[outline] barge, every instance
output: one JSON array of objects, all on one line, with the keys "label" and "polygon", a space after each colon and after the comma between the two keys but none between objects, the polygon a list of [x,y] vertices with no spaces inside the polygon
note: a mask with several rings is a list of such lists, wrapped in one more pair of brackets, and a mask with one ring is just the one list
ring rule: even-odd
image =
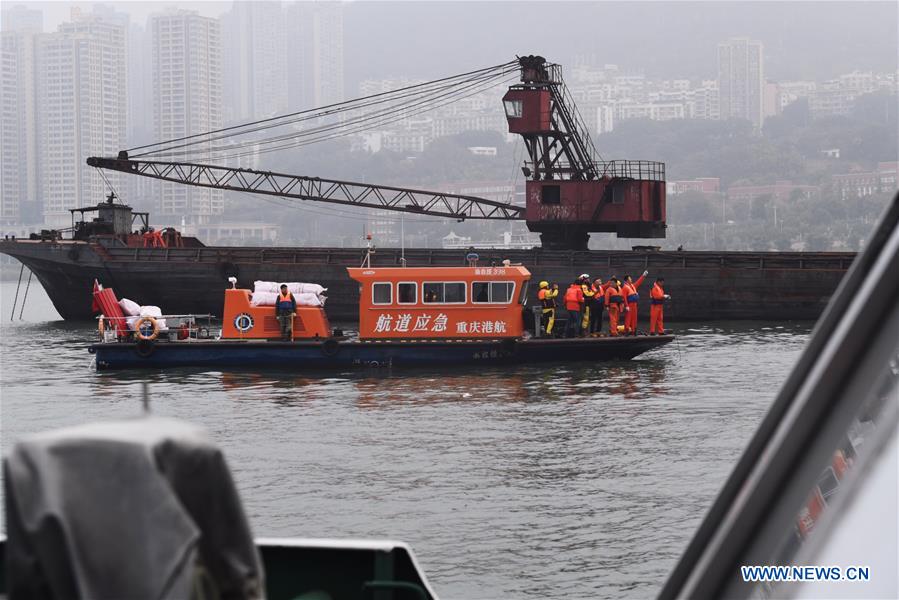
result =
[{"label": "barge", "polygon": [[[200,240],[169,231],[166,245],[155,247],[132,229],[143,229],[144,213],[134,213],[128,205],[107,202],[75,211],[83,218],[75,220],[70,238],[35,234],[32,239],[0,238],[0,251],[20,261],[43,286],[59,314],[66,320],[88,320],[92,318],[90,291],[96,278],[126,297],[139,298],[173,313],[222,313],[221,282],[233,275],[241,287],[251,287],[255,280],[317,281],[330,290],[329,315],[336,321],[356,321],[359,298],[358,286],[346,278],[346,267],[360,265],[366,254],[366,248],[205,246]],[[666,314],[669,320],[816,320],[856,255],[851,252],[739,252],[638,250],[628,251],[590,250],[552,250],[539,247],[525,250],[457,250],[414,248],[398,249],[378,248],[371,258],[372,267],[407,267],[442,267],[465,266],[468,252],[478,252],[481,264],[501,264],[504,259],[529,265],[538,279],[558,282],[562,287],[582,272],[604,278],[649,270],[653,276],[663,276],[676,299]],[[88,210],[96,214],[92,219],[83,217]]]}]

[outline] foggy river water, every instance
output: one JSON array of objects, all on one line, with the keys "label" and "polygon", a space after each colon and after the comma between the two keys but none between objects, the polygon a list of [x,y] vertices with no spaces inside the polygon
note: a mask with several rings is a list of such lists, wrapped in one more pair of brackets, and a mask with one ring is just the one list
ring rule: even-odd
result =
[{"label": "foggy river water", "polygon": [[443,598],[644,598],[654,595],[679,556],[804,345],[811,323],[723,323],[674,325],[679,342],[625,363],[405,372],[341,372],[313,377],[281,372],[231,374],[188,370],[159,373],[96,373],[86,348],[96,332],[91,326],[61,322],[40,287],[32,285],[23,321],[8,321],[16,282],[0,284],[0,392],[3,452],[25,433],[96,420],[140,415],[142,382],[149,382],[152,413],[202,423],[225,452],[256,536],[394,538],[410,543],[435,590]]}]

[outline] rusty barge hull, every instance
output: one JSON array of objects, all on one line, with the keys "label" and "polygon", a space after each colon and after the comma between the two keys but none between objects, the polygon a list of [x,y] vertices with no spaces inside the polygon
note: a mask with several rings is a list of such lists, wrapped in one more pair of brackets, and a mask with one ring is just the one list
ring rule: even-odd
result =
[{"label": "rusty barge hull", "polygon": [[[355,321],[358,315],[358,285],[348,277],[345,268],[361,265],[364,249],[229,247],[169,248],[107,247],[88,242],[15,240],[0,242],[0,251],[22,261],[42,284],[60,315],[67,320],[91,319],[91,293],[93,279],[115,289],[118,296],[161,307],[165,313],[221,313],[228,276],[237,276],[239,286],[252,288],[254,280],[317,282],[328,288],[327,312],[333,321]],[[852,253],[773,253],[673,251],[553,251],[536,248],[528,250],[474,250],[480,254],[479,265],[499,265],[505,259],[524,264],[532,273],[531,295],[535,297],[537,280],[555,281],[563,288],[581,272],[596,277],[637,275],[648,269],[651,277],[664,276],[672,301],[666,312],[666,320],[816,320],[856,255]],[[404,253],[407,266],[464,266],[467,251],[435,249],[406,249]],[[379,249],[372,257],[372,266],[400,266],[401,250]],[[648,310],[648,302],[640,301],[641,313]],[[648,284],[641,291],[648,295]]]}]

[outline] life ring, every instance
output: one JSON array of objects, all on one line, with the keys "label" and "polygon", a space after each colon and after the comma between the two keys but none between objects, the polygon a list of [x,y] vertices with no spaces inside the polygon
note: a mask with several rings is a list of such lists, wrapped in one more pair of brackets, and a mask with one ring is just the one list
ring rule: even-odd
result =
[{"label": "life ring", "polygon": [[135,347],[135,351],[140,357],[145,358],[149,357],[153,353],[155,349],[155,342],[151,339],[142,338],[137,341]]},{"label": "life ring", "polygon": [[322,343],[321,347],[321,351],[324,356],[328,357],[332,357],[336,355],[339,351],[339,345],[338,341],[332,338],[329,338]]},{"label": "life ring", "polygon": [[[153,341],[159,336],[159,325],[155,318],[148,316],[140,318],[135,324],[135,335],[141,340]],[[152,328],[152,333],[149,335],[143,334],[142,327],[145,322],[149,323]]]},{"label": "life ring", "polygon": [[246,333],[254,327],[254,321],[252,315],[248,313],[240,313],[235,317],[234,322],[234,326],[238,331],[242,333]]}]

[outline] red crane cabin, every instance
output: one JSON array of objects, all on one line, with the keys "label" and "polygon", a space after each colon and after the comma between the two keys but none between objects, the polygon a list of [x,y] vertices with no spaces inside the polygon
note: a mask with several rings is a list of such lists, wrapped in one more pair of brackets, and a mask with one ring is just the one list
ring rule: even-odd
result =
[{"label": "red crane cabin", "polygon": [[349,276],[360,283],[359,339],[488,339],[521,337],[524,328],[522,305],[526,298],[530,272],[521,265],[480,267],[368,268],[347,268]]}]

